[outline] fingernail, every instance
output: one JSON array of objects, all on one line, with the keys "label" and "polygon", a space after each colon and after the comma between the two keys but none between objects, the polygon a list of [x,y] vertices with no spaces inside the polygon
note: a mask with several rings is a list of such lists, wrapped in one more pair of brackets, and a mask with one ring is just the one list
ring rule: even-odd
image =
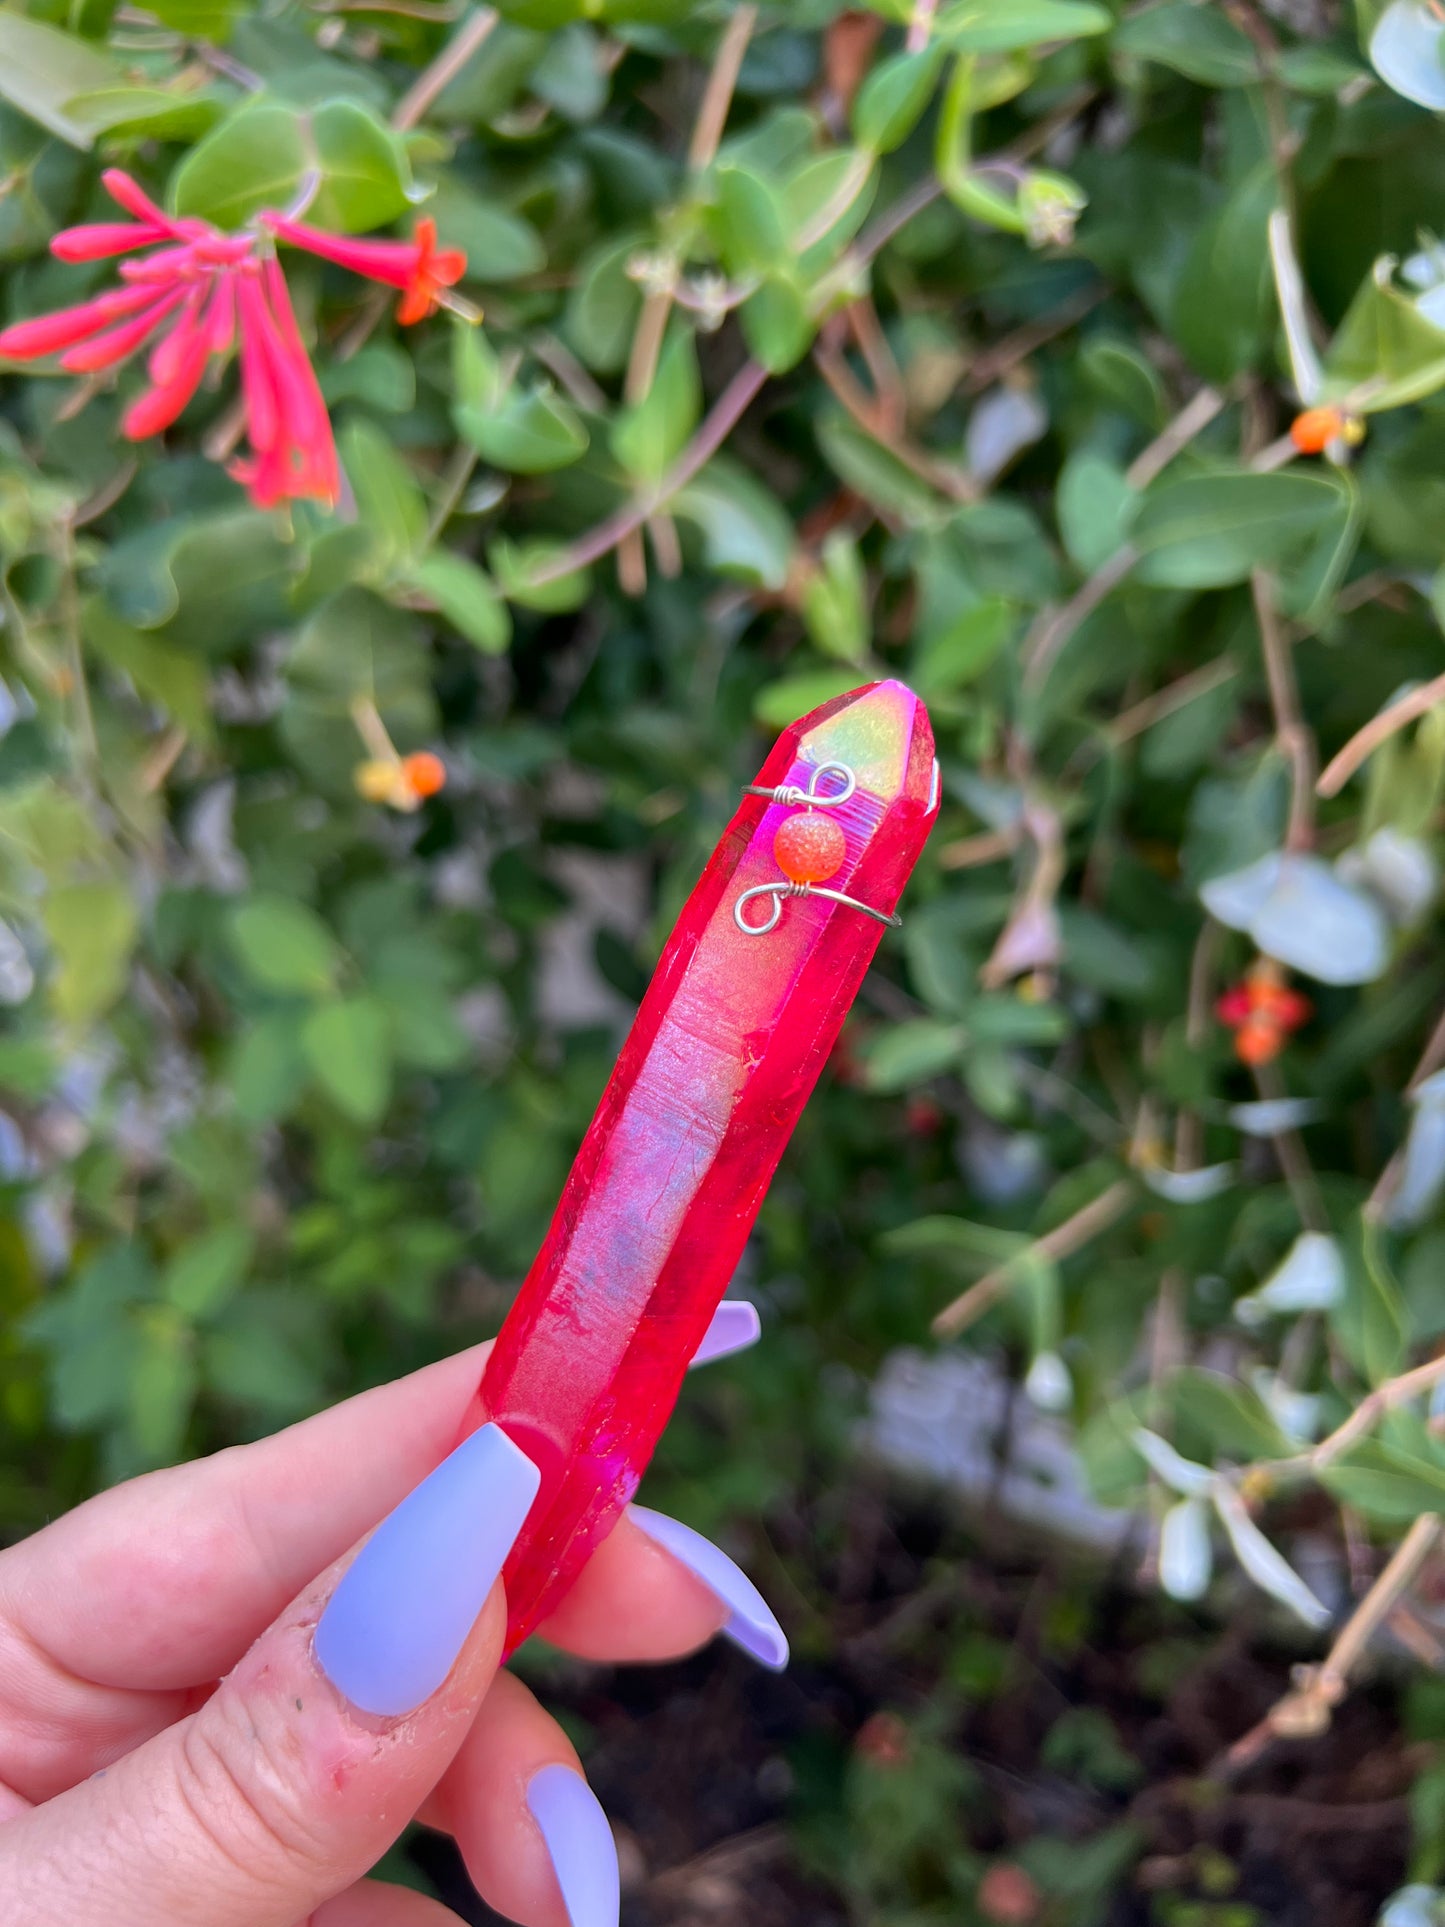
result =
[{"label": "fingernail", "polygon": [[572,1927],[617,1927],[620,1904],[619,1864],[614,1838],[604,1811],[581,1774],[560,1763],[541,1768],[526,1785],[526,1803],[547,1847]]},{"label": "fingernail", "polygon": [[690,1362],[689,1369],[708,1363],[746,1348],[757,1342],[761,1332],[760,1317],[755,1306],[744,1300],[725,1300],[718,1305],[710,1324]]},{"label": "fingernail", "polygon": [[396,1717],[415,1709],[441,1685],[453,1666],[521,1528],[537,1492],[541,1476],[532,1461],[494,1424],[476,1430],[386,1517],[346,1571],[315,1628],[314,1649],[319,1665],[339,1692],[365,1713]]},{"label": "fingernail", "polygon": [[683,1523],[645,1507],[629,1506],[627,1515],[650,1537],[698,1577],[729,1611],[730,1617],[721,1630],[736,1645],[769,1669],[780,1670],[788,1664],[788,1643],[781,1626],[750,1579],[722,1550]]}]

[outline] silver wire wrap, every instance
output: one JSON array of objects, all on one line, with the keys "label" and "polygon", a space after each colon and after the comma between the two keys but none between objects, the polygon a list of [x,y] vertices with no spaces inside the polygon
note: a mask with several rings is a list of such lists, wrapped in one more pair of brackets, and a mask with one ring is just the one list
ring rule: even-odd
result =
[{"label": "silver wire wrap", "polygon": [[[841,892],[818,885],[788,881],[778,881],[755,886],[741,893],[734,905],[734,920],[740,931],[750,936],[763,936],[775,929],[781,918],[784,899],[792,897],[819,897],[856,910],[888,927],[901,927],[902,919],[895,914],[884,913]],[[744,906],[751,900],[764,896],[772,897],[772,905],[766,920],[758,924],[750,923],[744,913]]]},{"label": "silver wire wrap", "polygon": [[[839,762],[824,762],[812,773],[807,790],[792,784],[771,787],[756,785],[744,785],[744,794],[761,796],[777,803],[792,807],[831,808],[841,806],[853,796],[857,786],[856,775],[850,767]],[[843,787],[830,794],[821,794],[819,787],[825,775],[831,772],[843,777]]]}]

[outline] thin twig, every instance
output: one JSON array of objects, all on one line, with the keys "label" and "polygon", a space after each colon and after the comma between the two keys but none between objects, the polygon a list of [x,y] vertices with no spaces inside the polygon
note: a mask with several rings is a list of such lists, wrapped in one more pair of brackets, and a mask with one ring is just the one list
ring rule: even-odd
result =
[{"label": "thin twig", "polygon": [[1319,777],[1315,790],[1322,797],[1334,797],[1365,761],[1394,734],[1445,700],[1445,674],[1442,674],[1391,704],[1357,732],[1329,762]]},{"label": "thin twig", "polygon": [[1317,1474],[1351,1449],[1390,1410],[1407,1403],[1429,1390],[1445,1376],[1445,1352],[1437,1357],[1386,1381],[1366,1396],[1337,1429],[1310,1450],[1307,1456],[1308,1468]]},{"label": "thin twig", "polygon": [[442,476],[439,495],[430,515],[424,540],[428,549],[436,542],[461,500],[479,459],[477,451],[468,443],[458,443]]},{"label": "thin twig", "polygon": [[1027,1249],[986,1274],[937,1315],[932,1322],[932,1332],[939,1338],[952,1338],[978,1319],[1010,1288],[1022,1266],[1032,1259],[1056,1262],[1072,1254],[1114,1224],[1125,1213],[1136,1196],[1133,1180],[1122,1177],[1049,1233],[1034,1242]]},{"label": "thin twig", "polygon": [[1012,855],[1019,847],[1020,831],[1016,826],[1008,829],[987,831],[941,846],[936,852],[936,860],[940,868],[947,870],[966,869],[1002,860]]},{"label": "thin twig", "polygon": [[970,365],[963,379],[964,393],[978,393],[993,384],[1051,340],[1068,331],[1106,298],[1108,290],[1102,286],[1086,290],[1064,303],[1047,318],[1024,324],[981,353]]},{"label": "thin twig", "polygon": [[[1318,1181],[1299,1133],[1292,1125],[1271,1133],[1271,1141],[1301,1222],[1309,1230],[1325,1233],[1328,1229],[1328,1217],[1321,1200]],[[1261,1101],[1273,1104],[1281,1102],[1287,1094],[1277,1068],[1272,1065],[1261,1065],[1254,1070],[1254,1080]]]},{"label": "thin twig", "polygon": [[391,117],[391,126],[398,131],[407,131],[417,126],[446,88],[466,67],[497,25],[499,16],[491,7],[483,6],[465,19],[431,63],[424,69],[398,102]]},{"label": "thin twig", "polygon": [[687,157],[689,170],[697,174],[710,165],[716,154],[725,126],[738,76],[758,15],[757,5],[743,4],[732,16],[717,49],[692,133]]},{"label": "thin twig", "polygon": [[1387,1620],[1439,1542],[1442,1522],[1438,1514],[1424,1513],[1416,1519],[1380,1575],[1342,1629],[1320,1667],[1296,1669],[1296,1686],[1253,1728],[1230,1748],[1222,1765],[1225,1773],[1236,1773],[1254,1762],[1274,1738],[1315,1738],[1329,1729],[1333,1710],[1347,1693],[1350,1676],[1383,1623]]},{"label": "thin twig", "polygon": [[1291,800],[1285,838],[1285,849],[1296,852],[1310,848],[1313,842],[1315,749],[1313,735],[1303,719],[1293,667],[1290,644],[1278,615],[1273,579],[1262,569],[1252,571],[1251,586],[1278,747],[1289,762],[1292,774]]},{"label": "thin twig", "polygon": [[929,46],[938,0],[916,0],[905,43],[905,52],[915,54],[923,51]]},{"label": "thin twig", "polygon": [[[1025,685],[1034,691],[1040,688],[1067,642],[1081,625],[1126,578],[1140,559],[1140,550],[1127,541],[1105,561],[1061,608],[1040,611],[1024,641],[1023,653]],[[1226,398],[1208,387],[1195,394],[1136,459],[1126,478],[1144,478],[1131,484],[1141,487],[1156,477],[1218,413]]]},{"label": "thin twig", "polygon": [[1205,387],[1199,390],[1172,421],[1140,454],[1126,471],[1125,480],[1128,486],[1137,491],[1146,489],[1181,451],[1217,417],[1225,405],[1227,397],[1216,389]]},{"label": "thin twig", "polygon": [[[695,176],[707,168],[715,157],[725,127],[741,65],[757,19],[757,6],[745,3],[731,17],[716,52],[693,129],[688,152],[688,170]],[[680,264],[675,254],[666,264],[667,270],[645,296],[633,336],[624,383],[624,400],[630,405],[640,404],[651,390],[674,300]]]},{"label": "thin twig", "polygon": [[1035,690],[1042,686],[1063,648],[1077,630],[1128,576],[1140,558],[1140,551],[1131,543],[1126,542],[1100,566],[1062,607],[1043,611],[1035,620],[1023,644],[1024,677],[1026,686]]},{"label": "thin twig", "polygon": [[1152,727],[1160,721],[1237,676],[1239,667],[1224,656],[1198,669],[1189,673],[1122,712],[1107,725],[1105,735],[1110,746],[1116,748]]},{"label": "thin twig", "polygon": [[842,357],[819,342],[813,349],[813,362],[830,391],[849,415],[871,438],[885,445],[890,455],[931,487],[957,503],[973,503],[980,498],[979,486],[966,472],[936,458],[907,440],[898,430],[890,430],[881,418],[882,406],[863,389]]},{"label": "thin twig", "polygon": [[647,521],[672,496],[685,486],[720,448],[767,380],[767,369],[750,359],[734,375],[685,449],[648,499],[629,503],[569,545],[548,564],[536,572],[532,581],[538,586],[561,579],[601,558]]}]

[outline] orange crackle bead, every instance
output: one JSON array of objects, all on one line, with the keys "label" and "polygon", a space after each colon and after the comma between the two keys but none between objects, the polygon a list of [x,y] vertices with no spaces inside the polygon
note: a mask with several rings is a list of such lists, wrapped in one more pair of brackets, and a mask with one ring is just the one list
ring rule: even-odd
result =
[{"label": "orange crackle bead", "polygon": [[808,810],[788,818],[780,826],[774,838],[773,853],[779,868],[792,882],[802,884],[822,883],[837,873],[846,858],[846,842],[841,828],[830,818]]},{"label": "orange crackle bead", "polygon": [[1364,438],[1364,423],[1359,417],[1348,413],[1336,406],[1324,405],[1307,409],[1295,418],[1289,430],[1291,441],[1301,453],[1315,455],[1323,453],[1332,441],[1341,440],[1350,446],[1357,446]]},{"label": "orange crackle bead", "polygon": [[441,758],[431,752],[417,752],[404,757],[401,766],[410,789],[416,797],[424,799],[438,794],[445,786],[446,770]]}]

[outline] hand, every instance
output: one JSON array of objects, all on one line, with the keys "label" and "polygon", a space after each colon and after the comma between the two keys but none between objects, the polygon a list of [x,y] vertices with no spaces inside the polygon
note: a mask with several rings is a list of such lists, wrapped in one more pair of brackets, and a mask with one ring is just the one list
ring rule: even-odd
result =
[{"label": "hand", "polygon": [[[138,1479],[99,1496],[0,1556],[0,1890],[6,1927],[457,1927],[454,1914],[421,1895],[361,1878],[415,1816],[454,1835],[480,1892],[495,1908],[534,1927],[615,1927],[618,1871],[610,1830],[562,1730],[498,1663],[507,1617],[498,1573],[535,1490],[536,1470],[496,1427],[484,1427],[449,1455],[487,1354],[484,1346],[354,1399],[267,1440]],[[780,1628],[741,1571],[696,1533],[636,1508],[618,1523],[546,1629],[548,1640],[586,1658],[634,1662],[682,1655],[724,1630],[769,1665],[787,1657]]]}]

